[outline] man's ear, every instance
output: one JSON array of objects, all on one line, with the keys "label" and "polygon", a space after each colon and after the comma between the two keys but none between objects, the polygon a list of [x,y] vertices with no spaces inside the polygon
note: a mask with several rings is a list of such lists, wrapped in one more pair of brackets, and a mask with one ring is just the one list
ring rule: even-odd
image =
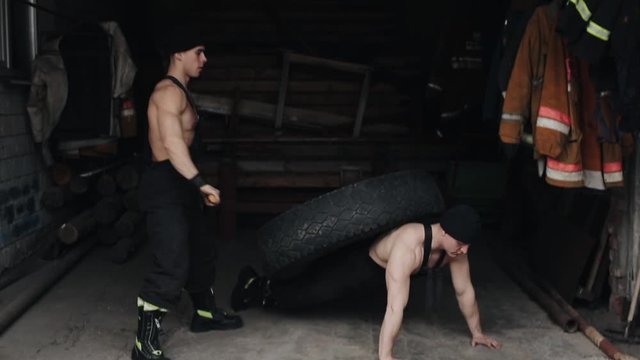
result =
[{"label": "man's ear", "polygon": [[175,60],[177,61],[181,61],[183,57],[183,53],[182,52],[178,52],[173,55]]}]

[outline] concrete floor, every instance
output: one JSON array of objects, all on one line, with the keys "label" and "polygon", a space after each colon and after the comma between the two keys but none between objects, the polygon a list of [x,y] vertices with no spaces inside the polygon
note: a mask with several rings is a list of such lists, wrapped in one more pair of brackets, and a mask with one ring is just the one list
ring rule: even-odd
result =
[{"label": "concrete floor", "polygon": [[[466,325],[458,310],[449,280],[445,280],[435,303],[426,308],[424,283],[414,285],[403,328],[396,345],[395,355],[401,359],[607,359],[582,333],[566,334],[494,264],[486,248],[479,244],[470,253],[473,278],[479,303],[484,331],[505,343],[501,350],[490,350],[484,347],[472,348]],[[25,359],[69,360],[82,359],[128,359],[133,342],[136,323],[135,299],[146,266],[150,260],[144,248],[130,261],[122,265],[113,264],[107,258],[107,248],[97,247],[36,304],[7,330],[0,338],[0,360]],[[188,331],[191,307],[184,295],[177,310],[168,315],[163,325],[164,335],[161,339],[166,354],[173,359],[262,359],[267,360],[376,359],[377,339],[384,310],[384,299],[374,299],[368,303],[342,302],[302,312],[284,313],[254,309],[242,312],[246,327],[235,331],[194,334]],[[221,244],[218,278],[219,303],[228,307],[228,298],[239,268],[248,263],[259,266],[260,261],[252,229],[240,230],[239,239],[231,243]],[[639,346],[627,347],[639,357]],[[0,292],[0,298],[10,296],[10,289]]]}]

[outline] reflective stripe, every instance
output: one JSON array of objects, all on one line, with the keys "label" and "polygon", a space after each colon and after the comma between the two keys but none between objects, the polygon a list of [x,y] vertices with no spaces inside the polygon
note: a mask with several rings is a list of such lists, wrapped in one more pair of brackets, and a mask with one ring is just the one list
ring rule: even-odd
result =
[{"label": "reflective stripe", "polygon": [[256,279],[255,277],[251,278],[247,281],[247,282],[244,287],[245,290],[249,288],[250,286]]},{"label": "reflective stripe", "polygon": [[565,135],[569,133],[570,129],[570,127],[554,119],[546,118],[542,117],[538,117],[538,119],[536,123],[536,127],[541,128],[545,128],[557,131]]},{"label": "reflective stripe", "polygon": [[552,158],[547,158],[547,167],[549,167],[555,170],[566,172],[581,172],[582,170],[582,165],[578,163],[564,163],[559,161]]},{"label": "reflective stripe", "polygon": [[137,299],[137,307],[143,307],[144,305],[144,300],[142,300],[139,296]]},{"label": "reflective stripe", "polygon": [[622,171],[622,162],[609,162],[603,164],[603,170],[605,173],[620,172]]},{"label": "reflective stripe", "polygon": [[580,182],[583,180],[583,175],[582,171],[576,172],[564,172],[548,168],[546,173],[548,178],[561,181]]},{"label": "reflective stripe", "polygon": [[551,158],[547,158],[547,166],[546,171],[547,177],[553,179],[561,181],[565,181],[578,182],[583,181],[583,173],[581,164],[563,163]]},{"label": "reflective stripe", "polygon": [[571,120],[570,116],[562,112],[552,108],[544,106],[540,106],[538,114],[541,117],[550,118],[568,125],[571,125]]},{"label": "reflective stripe", "polygon": [[623,182],[623,174],[621,171],[619,172],[605,173],[604,175],[604,179],[606,183],[612,183]]},{"label": "reflective stripe", "polygon": [[503,113],[502,116],[502,120],[511,121],[523,121],[524,117],[523,116],[519,114],[509,113]]},{"label": "reflective stripe", "polygon": [[591,18],[592,14],[590,10],[584,0],[570,0],[570,2],[574,4],[577,10],[581,17],[585,22],[589,20]]},{"label": "reflective stripe", "polygon": [[143,311],[156,311],[167,312],[167,309],[161,308],[150,303],[145,301],[143,301]]},{"label": "reflective stripe", "polygon": [[589,21],[589,23],[587,27],[587,32],[599,39],[604,41],[608,41],[610,36],[610,31],[607,29],[603,27],[592,21]]},{"label": "reflective stripe", "polygon": [[583,175],[584,173],[584,186],[588,188],[600,190],[604,190],[605,186],[603,178],[603,175],[601,171],[588,170],[584,170]]},{"label": "reflective stripe", "polygon": [[207,311],[201,310],[197,310],[197,314],[202,317],[210,319],[213,319],[213,317],[212,313]]}]

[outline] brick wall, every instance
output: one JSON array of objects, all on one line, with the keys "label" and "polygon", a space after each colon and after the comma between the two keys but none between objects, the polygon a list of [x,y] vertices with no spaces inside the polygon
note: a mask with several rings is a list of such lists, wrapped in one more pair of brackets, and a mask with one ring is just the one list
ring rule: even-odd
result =
[{"label": "brick wall", "polygon": [[29,120],[25,108],[27,94],[25,86],[10,86],[0,81],[0,272],[7,267],[11,267],[30,254],[37,248],[40,234],[50,223],[49,216],[40,203],[42,191],[48,183],[40,157],[37,153],[30,133]]}]

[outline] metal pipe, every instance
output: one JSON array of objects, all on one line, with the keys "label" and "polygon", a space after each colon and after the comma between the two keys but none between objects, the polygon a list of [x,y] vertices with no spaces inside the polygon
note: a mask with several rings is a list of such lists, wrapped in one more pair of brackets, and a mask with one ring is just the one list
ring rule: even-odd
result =
[{"label": "metal pipe", "polygon": [[49,265],[44,267],[30,278],[27,278],[29,282],[30,286],[26,289],[22,291],[11,301],[2,307],[0,311],[0,335],[31,306],[92,248],[96,241],[95,237],[80,243],[64,257],[58,260],[54,261]]},{"label": "metal pipe", "polygon": [[576,332],[578,328],[578,324],[575,318],[566,312],[551,298],[533,282],[529,280],[527,276],[513,266],[506,265],[510,268],[507,272],[521,287],[528,295],[546,311],[553,321],[557,324],[566,332],[571,333]]},{"label": "metal pipe", "polygon": [[585,319],[570,305],[559,295],[555,289],[544,281],[537,279],[541,286],[564,311],[577,321],[578,327],[583,334],[605,354],[611,359],[618,360],[639,360],[636,357],[623,353],[619,350],[593,326]]},{"label": "metal pipe", "polygon": [[11,60],[11,49],[10,42],[11,36],[9,22],[9,0],[0,0],[0,63],[4,63],[4,67],[11,68],[12,63]]},{"label": "metal pipe", "polygon": [[28,0],[28,2],[33,5],[28,6],[27,12],[28,36],[29,45],[28,52],[29,60],[32,61],[34,60],[38,52],[38,32],[37,13],[35,7],[37,0]]}]

